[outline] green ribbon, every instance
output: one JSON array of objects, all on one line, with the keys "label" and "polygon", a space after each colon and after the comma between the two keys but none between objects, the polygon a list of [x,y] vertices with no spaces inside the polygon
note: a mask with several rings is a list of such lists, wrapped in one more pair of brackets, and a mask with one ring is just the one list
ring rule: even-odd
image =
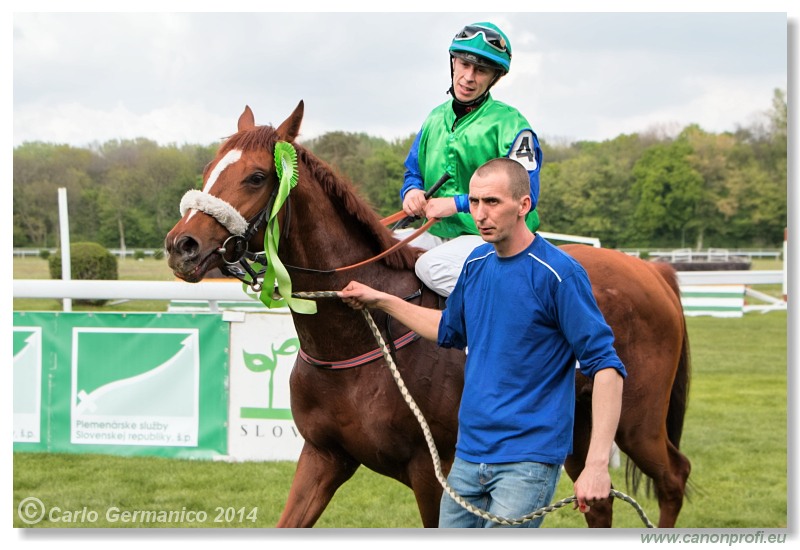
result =
[{"label": "green ribbon", "polygon": [[[266,263],[262,290],[259,294],[259,299],[269,308],[289,307],[294,312],[305,314],[313,314],[317,313],[316,302],[309,300],[299,299],[292,296],[292,283],[288,272],[278,256],[278,247],[280,240],[280,231],[277,216],[289,195],[291,189],[296,186],[298,180],[296,151],[290,143],[280,141],[276,143],[274,150],[275,164],[279,185],[274,204],[268,220],[265,232],[264,248],[266,255]],[[278,289],[278,296],[273,295],[275,285]]]}]

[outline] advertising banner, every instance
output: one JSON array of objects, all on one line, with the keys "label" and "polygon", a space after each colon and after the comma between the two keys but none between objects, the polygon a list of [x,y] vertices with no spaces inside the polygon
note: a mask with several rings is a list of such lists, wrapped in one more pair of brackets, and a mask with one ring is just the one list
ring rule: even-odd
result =
[{"label": "advertising banner", "polygon": [[227,394],[229,326],[219,314],[153,314],[14,312],[14,450],[109,453],[211,458],[227,455]]}]

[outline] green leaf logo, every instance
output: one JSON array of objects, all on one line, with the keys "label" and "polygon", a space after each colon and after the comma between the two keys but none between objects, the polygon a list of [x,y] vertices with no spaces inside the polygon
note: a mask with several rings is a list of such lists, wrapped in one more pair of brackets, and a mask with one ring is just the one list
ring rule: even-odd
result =
[{"label": "green leaf logo", "polygon": [[283,342],[277,350],[274,344],[271,345],[271,357],[265,354],[255,353],[249,353],[243,349],[243,357],[246,368],[253,372],[258,373],[270,371],[268,404],[268,408],[272,408],[274,389],[274,372],[277,366],[278,360],[278,356],[290,356],[296,354],[300,348],[299,339],[295,338],[291,338]]}]

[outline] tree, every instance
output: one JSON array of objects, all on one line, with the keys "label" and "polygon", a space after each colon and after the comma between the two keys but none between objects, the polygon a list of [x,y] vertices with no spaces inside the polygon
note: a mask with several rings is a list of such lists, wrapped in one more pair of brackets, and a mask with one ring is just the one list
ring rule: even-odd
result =
[{"label": "tree", "polygon": [[[123,252],[127,249],[126,232],[126,222],[132,210],[138,182],[134,171],[140,159],[139,150],[135,141],[127,140],[120,141],[116,140],[104,143],[98,152],[102,163],[99,176],[100,190],[99,202],[101,209],[101,224],[100,233],[103,238],[103,244],[107,243],[116,236],[116,244]],[[157,146],[152,141],[152,146]]]},{"label": "tree", "polygon": [[371,137],[362,133],[329,132],[305,144],[314,154],[328,163],[342,175],[351,181],[379,214],[384,216],[400,210],[399,191],[403,184],[404,162],[415,135],[390,143],[381,138]]},{"label": "tree", "polygon": [[573,144],[570,152],[560,149],[557,155],[560,161],[548,161],[552,156],[549,146],[543,145],[544,159],[541,176],[540,200],[538,207],[543,231],[598,237],[605,247],[623,246],[626,242],[632,202],[631,191],[632,181],[631,170],[646,145],[637,135],[625,135],[603,143],[583,142]]},{"label": "tree", "polygon": [[[13,158],[13,202],[14,246],[52,247],[58,243],[58,188],[66,188],[70,209],[82,209],[82,192],[92,184],[87,172],[92,162],[92,156],[89,151],[64,145],[55,145],[38,142],[29,142],[15,148]],[[81,219],[70,219],[71,231],[79,227]]]},{"label": "tree", "polygon": [[633,168],[634,183],[632,190],[636,204],[633,215],[633,226],[640,236],[637,240],[642,244],[664,241],[673,241],[679,234],[681,246],[685,246],[687,231],[697,225],[696,213],[702,197],[703,177],[689,164],[688,157],[692,152],[691,145],[684,139],[679,139],[669,144],[659,144],[647,149]]},{"label": "tree", "polygon": [[731,162],[736,146],[735,140],[731,134],[713,134],[705,132],[695,125],[690,125],[681,134],[681,139],[685,139],[690,146],[691,152],[687,157],[688,164],[702,177],[702,193],[696,207],[693,223],[697,234],[696,241],[697,250],[703,248],[708,237],[709,242],[716,241],[715,246],[722,246],[727,238],[727,223],[740,207],[738,193],[732,192],[731,185],[733,181],[735,168]]}]

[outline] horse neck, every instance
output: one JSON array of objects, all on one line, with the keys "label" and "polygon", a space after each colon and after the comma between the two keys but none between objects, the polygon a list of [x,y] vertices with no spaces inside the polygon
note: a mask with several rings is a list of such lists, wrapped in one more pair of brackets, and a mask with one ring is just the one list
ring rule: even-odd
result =
[{"label": "horse neck", "polygon": [[[333,270],[352,265],[373,257],[386,248],[377,234],[388,230],[381,227],[377,217],[354,192],[350,185],[340,180],[320,181],[320,178],[337,178],[325,165],[300,166],[298,184],[291,192],[290,205],[285,211],[290,218],[281,225],[288,228],[288,234],[280,240],[279,255],[289,271],[292,281],[293,291],[340,291],[350,280],[357,280],[375,288],[403,297],[410,295],[421,287],[410,263],[401,268],[398,264],[393,267],[381,260],[353,269],[338,272]],[[352,357],[373,349],[376,344],[360,312],[354,311],[337,299],[319,299],[317,303],[318,314],[314,315],[292,314],[301,345],[306,352],[315,357],[336,360]],[[396,258],[394,264],[404,263]]]}]

